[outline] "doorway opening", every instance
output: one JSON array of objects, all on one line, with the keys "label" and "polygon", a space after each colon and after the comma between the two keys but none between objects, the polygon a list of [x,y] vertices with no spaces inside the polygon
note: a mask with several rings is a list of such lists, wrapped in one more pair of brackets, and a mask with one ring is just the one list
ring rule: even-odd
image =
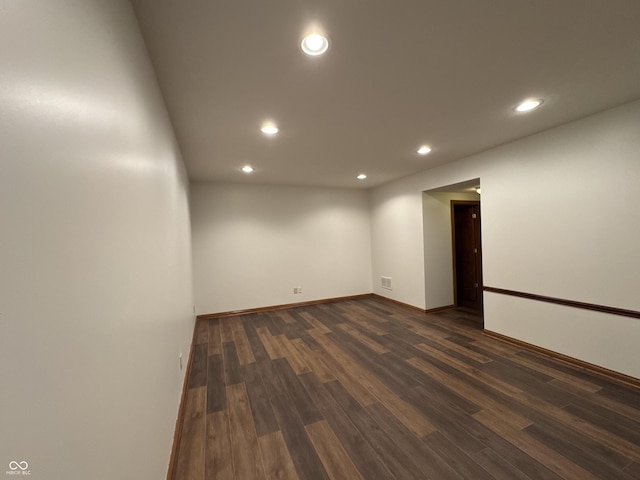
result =
[{"label": "doorway opening", "polygon": [[[480,220],[480,178],[445,186],[423,192],[423,220],[425,299],[425,307],[428,313],[448,309],[455,318],[464,318],[470,320],[484,328],[483,307],[481,225]],[[474,213],[476,217],[470,225],[465,225]],[[461,239],[457,241],[463,245],[456,247],[456,231]],[[465,240],[471,244],[471,252],[464,246]],[[459,217],[459,225],[456,229],[456,210]],[[459,256],[456,260],[456,249]]]}]

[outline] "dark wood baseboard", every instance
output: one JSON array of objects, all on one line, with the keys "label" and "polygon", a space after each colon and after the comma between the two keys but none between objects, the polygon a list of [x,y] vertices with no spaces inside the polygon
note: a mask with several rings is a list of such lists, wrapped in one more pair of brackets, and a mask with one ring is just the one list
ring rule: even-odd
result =
[{"label": "dark wood baseboard", "polygon": [[372,297],[398,305],[404,307],[426,314],[439,312],[456,308],[454,304],[434,308],[428,309],[423,309],[419,307],[409,304],[405,303],[374,293]]},{"label": "dark wood baseboard", "polygon": [[435,313],[443,311],[450,310],[456,308],[456,306],[452,304],[453,305],[450,305],[439,307],[428,309],[424,311],[426,314]]},{"label": "dark wood baseboard", "polygon": [[198,315],[197,320],[205,320],[215,318],[227,317],[246,314],[274,311],[292,308],[308,306],[341,301],[348,300],[354,300],[366,298],[370,298],[375,294],[369,293],[363,294],[349,296],[324,299],[295,303],[269,306],[247,309]]},{"label": "dark wood baseboard", "polygon": [[619,308],[588,303],[534,294],[499,288],[484,286],[483,290],[487,292],[500,294],[555,304],[594,311],[621,316],[636,318],[640,319],[640,311]]},{"label": "dark wood baseboard", "polygon": [[[423,313],[427,312],[424,309],[405,303],[396,300],[377,294],[374,293],[370,295],[374,298],[388,302],[417,311]],[[443,309],[447,309],[450,307],[443,307],[440,309],[445,310]]]},{"label": "dark wood baseboard", "polygon": [[197,320],[205,320],[247,314],[275,311],[291,308],[301,307],[350,300],[355,300],[367,298],[374,298],[385,301],[423,313],[433,313],[450,309],[455,308],[454,304],[426,310],[409,304],[405,303],[374,293],[366,293],[357,295],[329,298],[297,303],[285,304],[230,311],[197,315]]},{"label": "dark wood baseboard", "polygon": [[484,334],[491,337],[513,345],[533,351],[549,357],[555,360],[563,362],[580,369],[595,373],[608,379],[611,379],[640,389],[640,379],[584,361],[550,350],[504,335],[488,330],[483,330]]},{"label": "dark wood baseboard", "polygon": [[196,331],[195,324],[198,320],[197,318],[194,324],[194,328],[187,364],[183,381],[183,385],[179,405],[173,441],[167,473],[166,480],[175,480],[175,473],[176,469],[180,443],[182,436],[182,429],[184,421],[186,398],[186,394],[191,370]]}]

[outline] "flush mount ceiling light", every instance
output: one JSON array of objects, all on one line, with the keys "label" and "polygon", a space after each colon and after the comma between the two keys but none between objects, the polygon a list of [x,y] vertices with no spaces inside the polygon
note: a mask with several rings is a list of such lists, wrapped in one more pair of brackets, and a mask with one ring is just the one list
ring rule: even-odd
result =
[{"label": "flush mount ceiling light", "polygon": [[247,174],[249,174],[253,172],[254,170],[254,168],[248,165],[242,167],[242,171]]},{"label": "flush mount ceiling light", "polygon": [[272,122],[266,122],[261,126],[261,130],[264,134],[269,135],[274,135],[278,133],[279,131],[278,127]]},{"label": "flush mount ceiling light", "polygon": [[525,100],[515,107],[515,111],[522,113],[531,111],[537,108],[542,104],[544,100],[540,99],[533,98]]},{"label": "flush mount ceiling light", "polygon": [[423,145],[418,148],[417,153],[421,155],[425,155],[431,152],[432,148],[427,145]]},{"label": "flush mount ceiling light", "polygon": [[328,39],[324,36],[318,33],[312,33],[307,35],[302,39],[301,44],[301,48],[305,54],[312,56],[318,56],[323,54],[327,51],[329,47],[329,43]]},{"label": "flush mount ceiling light", "polygon": [[367,178],[367,175],[365,174],[359,174],[356,178],[359,180],[363,180]]}]

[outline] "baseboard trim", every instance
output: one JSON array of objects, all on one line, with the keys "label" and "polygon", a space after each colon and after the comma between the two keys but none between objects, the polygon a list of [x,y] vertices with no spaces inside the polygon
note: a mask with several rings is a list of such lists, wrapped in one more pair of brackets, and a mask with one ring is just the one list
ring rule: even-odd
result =
[{"label": "baseboard trim", "polygon": [[292,308],[316,305],[320,304],[351,300],[355,300],[369,298],[374,298],[385,301],[423,313],[433,313],[450,309],[455,308],[455,305],[450,305],[429,309],[427,310],[374,293],[365,293],[356,295],[315,300],[310,301],[261,307],[214,313],[203,314],[197,315],[197,320],[206,320],[216,318],[230,317],[232,316],[273,311],[282,310]]},{"label": "baseboard trim", "polygon": [[523,348],[542,354],[553,359],[590,372],[606,378],[612,380],[640,389],[640,379],[635,377],[611,370],[585,361],[528,343],[511,337],[488,330],[483,330],[484,334],[492,338]]},{"label": "baseboard trim", "polygon": [[301,307],[348,300],[354,300],[366,298],[370,298],[375,294],[369,293],[363,294],[341,297],[330,298],[296,303],[276,305],[240,310],[223,312],[197,315],[197,320],[204,320],[216,318],[229,317],[239,315],[265,312],[281,310],[292,308]]},{"label": "baseboard trim", "polygon": [[[393,299],[377,294],[373,293],[372,296],[374,298],[385,301],[391,303],[423,313],[427,313],[424,309]],[[447,308],[449,307],[445,307],[443,308]]]},{"label": "baseboard trim", "polygon": [[166,480],[175,480],[175,474],[176,468],[184,421],[187,389],[188,389],[188,383],[192,366],[192,362],[196,331],[197,331],[196,324],[198,320],[197,317],[194,326],[188,359],[184,377],[182,390],[179,405],[173,441],[167,473]]},{"label": "baseboard trim", "polygon": [[424,310],[425,314],[435,313],[452,309],[456,308],[456,306],[452,304],[453,305],[450,305],[439,307]]},{"label": "baseboard trim", "polygon": [[589,310],[604,313],[640,319],[640,311],[631,310],[582,302],[534,294],[499,288],[484,286],[483,289],[486,292],[494,293],[517,297],[549,303]]}]

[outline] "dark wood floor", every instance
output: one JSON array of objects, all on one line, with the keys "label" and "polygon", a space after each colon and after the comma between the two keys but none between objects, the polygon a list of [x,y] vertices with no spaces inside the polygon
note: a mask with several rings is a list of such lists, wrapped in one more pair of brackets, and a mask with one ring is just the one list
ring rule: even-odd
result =
[{"label": "dark wood floor", "polygon": [[363,480],[456,479],[581,479],[640,479],[640,391],[484,335],[468,314],[452,310],[428,316],[375,298],[370,298],[197,322],[192,368],[188,382],[183,432],[174,480],[328,479]]}]

